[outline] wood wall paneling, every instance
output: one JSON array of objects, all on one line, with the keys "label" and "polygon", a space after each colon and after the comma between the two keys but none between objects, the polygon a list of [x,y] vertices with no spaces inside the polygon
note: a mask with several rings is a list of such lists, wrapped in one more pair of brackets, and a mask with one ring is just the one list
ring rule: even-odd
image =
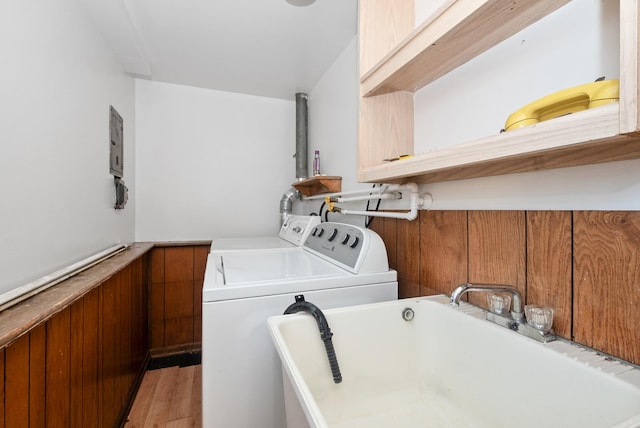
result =
[{"label": "wood wall paneling", "polygon": [[[100,420],[99,409],[101,400],[99,392],[100,354],[100,335],[99,335],[101,323],[100,310],[100,293],[99,289],[94,289],[82,299],[83,311],[82,364],[82,426],[86,427],[94,425]],[[77,406],[76,402],[73,406]]]},{"label": "wood wall paneling", "polygon": [[572,310],[572,213],[567,211],[527,211],[527,284],[526,289],[527,303],[548,306],[554,308],[554,323],[553,327],[556,334],[571,340]]},{"label": "wood wall paneling", "polygon": [[398,220],[393,218],[385,218],[381,217],[373,220],[371,224],[377,228],[379,234],[385,243],[387,249],[389,267],[396,270],[398,265],[397,258],[397,254],[399,246],[397,242]]},{"label": "wood wall paneling", "polygon": [[436,293],[449,294],[457,286],[467,281],[468,274],[467,241],[468,236],[467,227],[467,211],[420,211],[421,260],[421,295],[427,295]]},{"label": "wood wall paneling", "polygon": [[193,250],[194,262],[194,266],[193,270],[194,274],[193,276],[194,280],[204,280],[207,258],[210,252],[210,246],[196,246]]},{"label": "wood wall paneling", "polygon": [[84,426],[82,418],[83,402],[83,368],[84,360],[83,356],[84,338],[84,305],[83,298],[71,306],[70,311],[70,404],[70,421],[69,426],[72,428],[80,428]]},{"label": "wood wall paneling", "polygon": [[5,403],[6,414],[5,421],[7,427],[29,427],[29,335],[24,335],[5,350],[5,381],[4,385],[6,394]]},{"label": "wood wall paneling", "polygon": [[131,288],[131,309],[134,322],[131,323],[132,329],[131,339],[132,347],[131,370],[134,375],[139,371],[145,361],[146,355],[149,348],[148,331],[148,297],[146,284],[147,278],[145,275],[145,265],[143,261],[149,261],[141,258],[132,264],[132,284],[141,284]]},{"label": "wood wall paneling", "polygon": [[29,345],[30,350],[29,359],[29,428],[44,428],[46,425],[46,410],[45,406],[46,396],[46,324],[42,324],[29,331]]},{"label": "wood wall paneling", "polygon": [[6,413],[5,408],[5,350],[0,350],[0,428],[5,428],[5,417]]},{"label": "wood wall paneling", "polygon": [[165,248],[154,248],[151,253],[150,274],[151,280],[149,294],[149,308],[150,330],[150,347],[153,349],[163,347],[165,342],[164,336],[165,334],[164,328],[165,318],[165,307],[164,264]]},{"label": "wood wall paneling", "polygon": [[194,279],[194,247],[190,246],[184,247],[169,247],[165,248],[165,282],[169,283],[179,281],[189,281]]},{"label": "wood wall paneling", "polygon": [[578,342],[640,365],[640,310],[640,250],[640,212],[590,212],[574,212],[574,340]]},{"label": "wood wall paneling", "polygon": [[151,283],[165,283],[165,248],[159,247],[161,248],[154,248],[151,252],[150,259],[151,257],[149,270],[150,270]]},{"label": "wood wall paneling", "polygon": [[399,294],[400,298],[418,297],[420,295],[421,257],[420,216],[412,221],[397,220],[397,240],[404,244],[397,247],[396,262],[398,272]]},{"label": "wood wall paneling", "polygon": [[133,355],[132,348],[132,302],[131,289],[130,285],[132,280],[132,267],[130,265],[121,272],[120,289],[120,302],[119,306],[120,310],[119,325],[119,338],[120,348],[118,364],[119,380],[119,403],[126,402],[129,391],[129,385],[131,385],[137,373],[131,369],[130,364]]},{"label": "wood wall paneling", "polygon": [[70,419],[70,352],[71,342],[70,333],[71,323],[70,308],[67,308],[52,318],[47,322],[46,335],[46,367],[45,371],[46,387],[46,426],[51,428],[68,427]]},{"label": "wood wall paneling", "polygon": [[164,304],[165,310],[164,316],[165,320],[165,337],[164,346],[168,347],[193,342],[194,332],[193,324],[194,310],[194,300],[193,296],[194,284],[194,246],[186,247],[170,247],[165,249],[165,300]]},{"label": "wood wall paneling", "polygon": [[194,329],[193,342],[200,343],[202,339],[202,291],[207,259],[210,252],[210,246],[198,246],[194,248],[194,272],[193,293],[194,301],[193,305],[194,313]]},{"label": "wood wall paneling", "polygon": [[192,347],[201,341],[202,322],[201,307],[201,298],[207,259],[210,249],[210,245],[196,245],[169,246],[157,248],[152,251],[150,273],[152,280],[149,290],[149,294],[150,346],[156,356],[165,353],[172,353],[187,346]]},{"label": "wood wall paneling", "polygon": [[165,346],[169,346],[186,343],[192,343],[193,341],[194,294],[194,280],[185,280],[165,283]]},{"label": "wood wall paneling", "polygon": [[111,421],[115,420],[118,410],[116,402],[116,356],[118,349],[118,344],[116,341],[116,331],[117,327],[115,314],[116,312],[116,279],[112,278],[104,284],[101,288],[102,331],[101,346],[101,371],[100,375],[101,397],[101,412],[102,426],[107,427]]},{"label": "wood wall paneling", "polygon": [[[640,322],[640,269],[640,212],[481,211],[420,212],[419,222],[374,220],[371,227],[384,238],[392,268],[398,269],[401,298],[415,295],[416,271],[419,275],[420,294],[425,295],[435,291],[448,294],[460,282],[513,284],[520,290],[526,302],[552,306],[556,311],[554,329],[561,336],[635,363],[640,363],[640,331],[636,327]],[[486,308],[486,296],[472,292],[471,302]]]},{"label": "wood wall paneling", "polygon": [[[469,283],[493,283],[514,285],[521,292],[524,299],[526,299],[525,278],[526,270],[525,247],[525,216],[523,211],[468,211],[469,242]],[[486,295],[482,293],[471,293],[469,301],[486,309]]]}]

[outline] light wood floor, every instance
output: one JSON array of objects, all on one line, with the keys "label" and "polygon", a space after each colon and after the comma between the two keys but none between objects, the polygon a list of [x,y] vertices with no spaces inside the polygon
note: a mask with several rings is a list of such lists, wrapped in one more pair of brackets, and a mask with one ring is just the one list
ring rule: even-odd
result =
[{"label": "light wood floor", "polygon": [[184,367],[171,367],[148,371],[145,374],[124,428],[167,427],[171,428],[194,427],[201,427],[201,395],[202,375],[201,364]]}]

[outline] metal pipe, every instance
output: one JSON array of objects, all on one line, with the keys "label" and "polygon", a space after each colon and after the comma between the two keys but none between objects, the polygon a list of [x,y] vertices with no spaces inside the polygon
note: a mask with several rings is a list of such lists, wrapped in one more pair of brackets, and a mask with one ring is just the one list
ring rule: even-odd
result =
[{"label": "metal pipe", "polygon": [[291,188],[286,192],[283,195],[280,201],[280,228],[288,215],[292,214],[293,200],[297,198],[300,199],[301,195],[299,191],[295,188]]},{"label": "metal pipe", "polygon": [[517,321],[521,321],[524,319],[523,302],[522,296],[517,288],[511,285],[501,284],[486,284],[464,283],[455,288],[451,293],[450,304],[454,306],[458,305],[461,298],[465,293],[472,292],[503,292],[510,293],[512,296],[513,307],[512,314],[513,318]]},{"label": "metal pipe", "polygon": [[295,156],[296,160],[296,178],[299,180],[306,179],[308,175],[308,119],[307,94],[303,93],[295,93],[296,101],[296,152]]}]

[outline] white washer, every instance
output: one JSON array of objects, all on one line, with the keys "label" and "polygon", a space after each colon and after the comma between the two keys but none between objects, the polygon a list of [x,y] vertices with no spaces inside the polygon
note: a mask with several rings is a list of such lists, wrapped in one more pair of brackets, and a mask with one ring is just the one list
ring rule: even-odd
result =
[{"label": "white washer", "polygon": [[302,247],[279,250],[247,250],[239,252],[212,252],[208,257],[203,292],[202,366],[203,370],[203,426],[209,428],[286,428],[284,396],[280,361],[270,338],[266,321],[269,316],[281,314],[294,301],[296,295],[303,294],[306,300],[323,309],[392,300],[397,299],[397,273],[388,268],[386,250],[380,237],[368,229],[337,223],[323,223],[314,228]]},{"label": "white washer", "polygon": [[223,252],[240,251],[262,249],[274,249],[293,248],[301,246],[311,231],[321,222],[321,218],[317,216],[287,215],[280,229],[278,236],[247,237],[245,238],[213,238],[211,246],[211,252]]}]

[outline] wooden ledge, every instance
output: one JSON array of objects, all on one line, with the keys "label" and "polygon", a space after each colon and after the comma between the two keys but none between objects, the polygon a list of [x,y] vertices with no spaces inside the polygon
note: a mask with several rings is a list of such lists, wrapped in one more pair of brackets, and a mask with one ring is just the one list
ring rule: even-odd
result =
[{"label": "wooden ledge", "polygon": [[47,321],[95,288],[109,279],[148,252],[154,247],[154,243],[135,243],[124,251],[28,299],[0,312],[0,350],[6,347],[37,326]]},{"label": "wooden ledge", "polygon": [[324,193],[337,193],[341,191],[341,187],[342,177],[338,176],[315,176],[292,184],[292,186],[305,196],[311,196]]}]

